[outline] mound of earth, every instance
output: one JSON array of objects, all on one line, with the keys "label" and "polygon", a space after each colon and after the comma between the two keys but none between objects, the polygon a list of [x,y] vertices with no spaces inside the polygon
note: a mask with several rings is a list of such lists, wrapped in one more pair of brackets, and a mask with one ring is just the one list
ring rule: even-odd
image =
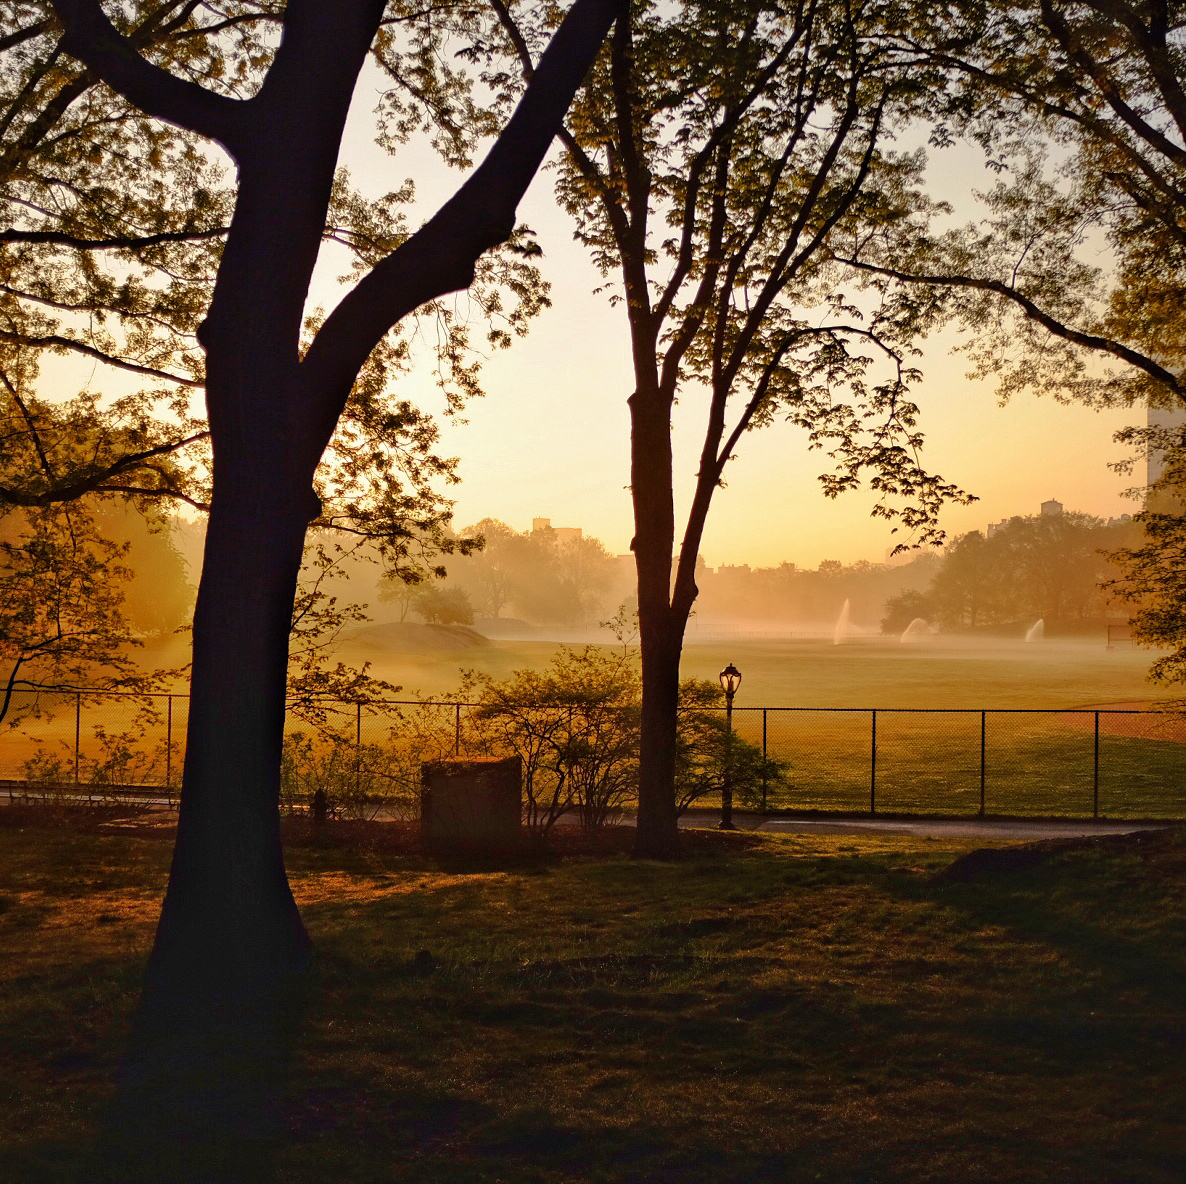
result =
[{"label": "mound of earth", "polygon": [[350,636],[348,644],[353,647],[407,653],[421,653],[466,650],[488,646],[489,640],[472,628],[462,625],[421,624],[410,622],[394,622],[367,626],[356,631]]}]

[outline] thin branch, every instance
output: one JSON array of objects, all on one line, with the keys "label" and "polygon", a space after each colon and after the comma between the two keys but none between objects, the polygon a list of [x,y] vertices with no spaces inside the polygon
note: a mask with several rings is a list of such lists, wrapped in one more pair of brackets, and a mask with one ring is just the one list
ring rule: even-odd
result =
[{"label": "thin branch", "polygon": [[235,156],[248,129],[245,114],[247,103],[216,94],[195,83],[180,78],[144,59],[114,27],[103,12],[97,0],[51,0],[65,30],[61,45],[62,49],[83,63],[97,76],[147,114],[218,141]]},{"label": "thin branch", "polygon": [[169,496],[201,509],[203,505],[177,489],[169,486],[151,489],[112,483],[113,479],[142,468],[148,468],[167,482],[169,475],[144,463],[154,458],[174,453],[209,436],[206,430],[155,447],[128,454],[99,470],[82,477],[78,477],[37,493],[10,486],[0,486],[0,504],[30,507],[44,507],[59,503],[69,503],[86,494],[98,491],[132,493],[144,496]]},{"label": "thin branch", "polygon": [[22,398],[14,384],[9,380],[7,374],[3,374],[3,382],[17,406],[25,422],[28,434],[32,440],[43,471],[48,478],[55,479],[56,475],[45,450],[35,418]]},{"label": "thin branch", "polygon": [[99,250],[118,249],[137,250],[167,243],[195,241],[220,237],[227,233],[227,227],[220,227],[203,230],[163,232],[144,236],[117,236],[95,239],[80,238],[60,231],[43,231],[21,230],[11,227],[0,231],[0,243],[22,243],[64,246],[79,250]]},{"label": "thin branch", "polygon": [[0,52],[6,51],[51,29],[53,25],[51,18],[45,18],[25,28],[15,30],[0,38]]},{"label": "thin branch", "polygon": [[104,352],[96,348],[70,338],[57,335],[29,336],[0,329],[0,339],[33,348],[62,349],[83,354],[111,366],[193,388],[204,388],[204,382],[126,360]]},{"label": "thin branch", "polygon": [[854,268],[906,282],[939,287],[957,287],[991,292],[1017,304],[1028,317],[1056,336],[1080,346],[1117,357],[1165,386],[1186,403],[1186,386],[1174,374],[1143,354],[1113,339],[1076,330],[1058,320],[1021,293],[1000,281],[961,275],[936,275],[914,274],[836,255],[837,261]]}]

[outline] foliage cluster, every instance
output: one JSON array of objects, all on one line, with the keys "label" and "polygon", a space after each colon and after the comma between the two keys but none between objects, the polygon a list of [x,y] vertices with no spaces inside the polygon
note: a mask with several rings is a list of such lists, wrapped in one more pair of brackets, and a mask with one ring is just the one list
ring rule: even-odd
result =
[{"label": "foliage cluster", "polygon": [[1137,516],[1144,535],[1138,542],[1117,552],[1116,557],[1121,572],[1111,581],[1111,589],[1117,597],[1132,606],[1131,624],[1134,640],[1141,644],[1169,650],[1155,659],[1149,674],[1155,682],[1173,684],[1186,683],[1186,514],[1151,508]]},{"label": "foliage cluster", "polygon": [[[355,711],[342,701],[319,700],[319,714],[303,716],[314,726],[289,733],[284,743],[283,800],[288,810],[304,810],[317,789],[324,791],[333,814],[354,819],[383,815],[409,819],[418,815],[421,764],[454,757],[519,755],[523,768],[524,822],[531,834],[544,835],[565,815],[576,813],[587,832],[599,830],[636,804],[641,686],[635,660],[630,654],[593,647],[561,648],[545,670],[522,668],[504,679],[470,673],[449,701],[431,700],[401,705],[360,698]],[[680,813],[721,791],[728,775],[737,802],[754,809],[785,786],[789,765],[785,760],[764,757],[760,748],[727,731],[722,692],[715,683],[690,678],[681,684],[678,736],[677,790]]]},{"label": "foliage cluster", "polygon": [[620,564],[595,537],[559,533],[549,526],[520,532],[495,519],[484,519],[462,530],[464,538],[481,540],[481,547],[450,566],[450,584],[464,591],[480,617],[497,619],[505,613],[538,624],[580,625],[597,620],[610,596],[616,597],[615,604],[628,595],[632,569],[624,575]]},{"label": "foliage cluster", "polygon": [[823,560],[814,571],[786,562],[773,567],[722,566],[712,571],[703,566],[697,568],[696,581],[700,592],[695,613],[703,621],[783,622],[829,628],[834,625],[845,601],[849,601],[851,618],[856,623],[875,623],[885,600],[912,589],[925,588],[940,563],[939,556],[929,550],[897,563],[873,563],[863,560],[848,564]]},{"label": "foliage cluster", "polygon": [[[134,575],[126,563],[128,546],[103,537],[92,514],[79,502],[9,511],[0,521],[0,721],[8,715],[16,689],[30,689],[42,692],[122,689],[143,692],[159,689],[163,673],[145,674],[133,659],[133,650],[140,643],[125,612],[125,592]],[[25,712],[38,710],[37,699],[23,698]]]},{"label": "foliage cluster", "polygon": [[1115,599],[1104,585],[1117,574],[1111,553],[1132,538],[1136,528],[1125,522],[1109,525],[1101,519],[1075,512],[1011,518],[987,535],[975,530],[957,538],[946,550],[927,590],[908,590],[886,601],[881,632],[900,633],[917,617],[947,628],[959,628],[1043,619],[1048,623],[1069,619],[1101,616]]},{"label": "foliage cluster", "polygon": [[[588,647],[578,650],[563,647],[545,671],[524,669],[501,681],[479,675],[471,683],[479,705],[474,721],[489,749],[517,753],[524,763],[527,823],[533,830],[546,831],[564,814],[575,810],[587,830],[597,829],[635,801],[637,792],[641,687],[635,658],[628,653]],[[749,807],[761,802],[763,786],[779,787],[788,771],[786,762],[764,758],[760,750],[737,736],[727,739],[722,692],[716,684],[690,679],[681,684],[677,728],[678,757],[676,783],[680,813],[704,797],[720,791],[728,775],[738,799]]]}]

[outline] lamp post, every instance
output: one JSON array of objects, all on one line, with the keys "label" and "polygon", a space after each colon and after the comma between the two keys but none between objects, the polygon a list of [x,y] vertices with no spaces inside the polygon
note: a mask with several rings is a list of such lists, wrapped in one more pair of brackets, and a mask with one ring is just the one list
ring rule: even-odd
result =
[{"label": "lamp post", "polygon": [[741,682],[741,672],[730,663],[721,671],[719,676],[721,685],[726,697],[726,730],[725,763],[722,793],[722,808],[719,829],[726,830],[735,829],[732,820],[732,762],[731,758],[733,698]]}]

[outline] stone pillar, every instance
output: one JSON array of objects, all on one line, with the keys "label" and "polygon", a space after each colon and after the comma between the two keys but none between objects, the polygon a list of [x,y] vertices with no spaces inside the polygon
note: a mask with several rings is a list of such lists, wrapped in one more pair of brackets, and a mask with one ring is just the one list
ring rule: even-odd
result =
[{"label": "stone pillar", "polygon": [[463,847],[475,850],[505,850],[518,844],[521,837],[521,808],[522,765],[519,756],[503,759],[447,760],[422,764],[421,833],[428,842],[439,845]]}]

